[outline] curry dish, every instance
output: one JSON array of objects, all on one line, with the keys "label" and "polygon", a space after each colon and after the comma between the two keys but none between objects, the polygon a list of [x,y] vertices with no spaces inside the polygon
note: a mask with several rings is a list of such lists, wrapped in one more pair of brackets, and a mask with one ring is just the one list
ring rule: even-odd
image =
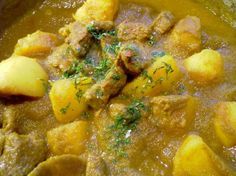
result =
[{"label": "curry dish", "polygon": [[[0,67],[0,176],[106,176],[153,176],[236,176],[236,60],[235,29],[223,26],[211,31],[207,26],[209,16],[193,16],[192,14],[178,15],[178,6],[173,12],[163,7],[158,11],[142,4],[118,2],[118,0],[88,0],[82,4],[75,0],[70,7],[65,6],[66,1],[46,1],[33,11],[27,14],[6,30],[0,40],[2,61]],[[213,14],[209,20],[209,25],[221,24]],[[29,34],[21,38],[21,34]],[[14,45],[14,52],[10,51]],[[59,7],[64,3],[64,8]]]}]

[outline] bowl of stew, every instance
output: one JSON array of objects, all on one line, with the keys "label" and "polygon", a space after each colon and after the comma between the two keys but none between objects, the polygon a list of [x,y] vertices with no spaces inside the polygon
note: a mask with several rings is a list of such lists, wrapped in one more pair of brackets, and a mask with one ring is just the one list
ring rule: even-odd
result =
[{"label": "bowl of stew", "polygon": [[135,0],[130,1],[106,0],[43,0],[37,1],[0,1],[0,8],[0,150],[0,176],[136,176],[236,176],[236,171],[236,28],[235,1],[156,0],[151,1]]}]

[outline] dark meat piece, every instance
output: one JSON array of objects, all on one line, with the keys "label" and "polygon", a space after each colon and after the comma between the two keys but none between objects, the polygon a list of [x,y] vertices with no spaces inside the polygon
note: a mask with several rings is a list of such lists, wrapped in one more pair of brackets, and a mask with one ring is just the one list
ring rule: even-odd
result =
[{"label": "dark meat piece", "polygon": [[195,115],[196,101],[193,97],[185,95],[172,95],[170,96],[162,96],[156,97],[151,100],[151,106],[153,110],[153,114],[149,119],[151,122],[160,128],[169,131],[183,130],[183,129],[187,128],[192,121]]},{"label": "dark meat piece", "polygon": [[95,109],[100,109],[98,108],[102,107],[107,104],[108,101],[111,96],[115,95],[123,88],[126,83],[127,77],[124,72],[122,68],[119,66],[113,66],[108,72],[104,79],[101,81],[92,86],[84,95],[85,98],[89,105]]},{"label": "dark meat piece", "polygon": [[113,29],[114,27],[114,23],[111,21],[94,21],[90,24],[94,27],[93,28],[99,31],[109,31]]},{"label": "dark meat piece", "polygon": [[144,45],[142,43],[138,42],[133,42],[131,43],[127,43],[122,46],[119,54],[119,58],[123,64],[127,73],[133,75],[137,75],[141,73],[143,69],[147,66],[150,60],[148,60],[147,55],[148,57],[148,53],[145,52],[148,50],[146,50]]},{"label": "dark meat piece", "polygon": [[65,42],[70,45],[76,54],[81,57],[85,55],[88,51],[92,42],[92,36],[87,29],[87,27],[83,25],[76,21],[76,22],[70,24],[59,30],[59,33],[63,36],[65,37]]},{"label": "dark meat piece", "polygon": [[127,41],[132,40],[143,41],[148,38],[150,32],[148,26],[142,23],[138,23],[123,21],[118,27],[118,39],[122,41]]},{"label": "dark meat piece", "polygon": [[224,94],[224,97],[226,101],[236,101],[236,87],[232,87],[232,88],[226,90]]},{"label": "dark meat piece", "polygon": [[79,156],[76,155],[66,154],[65,155],[61,155],[48,158],[47,160],[39,164],[28,176],[85,176],[86,164],[85,160],[84,162]]},{"label": "dark meat piece", "polygon": [[166,42],[165,43],[165,49],[169,51],[170,53],[180,57],[187,57],[201,50],[201,26],[200,19],[196,17],[192,16],[187,16],[187,17],[179,21],[169,36]]},{"label": "dark meat piece", "polygon": [[11,134],[5,136],[5,140],[3,152],[1,156],[0,157],[0,175],[5,176],[23,176],[27,175],[30,171],[32,171],[35,166],[46,158],[46,149],[47,149],[45,141],[34,135],[19,135],[15,133],[11,133]]},{"label": "dark meat piece", "polygon": [[158,39],[160,38],[160,36],[169,31],[173,26],[175,22],[175,18],[173,14],[170,12],[168,11],[164,11],[160,13],[154,21],[152,25],[151,26],[152,33],[155,38]]},{"label": "dark meat piece", "polygon": [[48,61],[47,62],[49,65],[49,67],[53,66],[51,67],[57,68],[61,71],[64,72],[69,69],[72,63],[78,59],[76,57],[74,51],[70,45],[68,44],[64,44],[54,49],[53,53],[48,57]]},{"label": "dark meat piece", "polygon": [[104,161],[99,155],[95,154],[89,154],[87,164],[86,172],[86,176],[104,176],[108,175],[107,167],[105,162]]},{"label": "dark meat piece", "polygon": [[103,37],[102,38],[100,41],[102,49],[103,58],[107,58],[108,59],[112,62],[113,62],[117,59],[117,55],[119,51],[121,43],[118,41],[116,37],[109,35],[107,35]]},{"label": "dark meat piece", "polygon": [[3,121],[2,128],[2,132],[7,133],[16,132],[17,130],[18,124],[19,126],[18,121],[18,117],[16,109],[13,107],[8,107],[4,110],[3,115]]}]

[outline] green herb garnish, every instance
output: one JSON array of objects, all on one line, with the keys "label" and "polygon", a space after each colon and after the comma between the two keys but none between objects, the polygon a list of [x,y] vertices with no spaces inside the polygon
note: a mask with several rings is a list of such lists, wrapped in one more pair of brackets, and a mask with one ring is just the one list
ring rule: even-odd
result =
[{"label": "green herb garnish", "polygon": [[142,76],[146,79],[147,79],[149,83],[153,82],[153,78],[149,75],[148,74],[148,73],[145,69],[142,73]]},{"label": "green herb garnish", "polygon": [[95,39],[100,40],[101,40],[103,36],[109,35],[114,36],[116,35],[116,31],[114,30],[102,30],[96,29],[96,27],[92,24],[88,25],[87,28],[88,31]]},{"label": "green herb garnish", "polygon": [[70,107],[71,103],[70,103],[65,107],[61,108],[60,111],[62,114],[66,114],[68,110]]},{"label": "green herb garnish", "polygon": [[107,59],[103,59],[103,61],[102,59],[97,67],[95,67],[94,75],[93,76],[96,81],[100,81],[100,80],[104,79],[107,72],[110,68],[111,66],[111,61]]},{"label": "green herb garnish", "polygon": [[166,73],[166,77],[167,79],[169,74],[174,72],[174,71],[171,65],[165,62],[163,62],[165,69]]},{"label": "green herb garnish", "polygon": [[119,155],[117,156],[127,156],[126,152],[124,151],[124,147],[131,142],[130,136],[132,131],[136,129],[137,124],[142,115],[142,111],[147,110],[147,108],[143,102],[139,100],[133,100],[131,104],[127,107],[125,112],[121,114],[118,114],[115,119],[114,125],[110,126],[109,129],[111,130],[114,140],[112,141],[111,148],[113,150]]},{"label": "green herb garnish", "polygon": [[116,54],[117,55],[121,47],[121,43],[119,42],[115,42],[111,44],[107,44],[104,49],[105,52],[112,54]]},{"label": "green herb garnish", "polygon": [[115,75],[112,75],[112,79],[116,81],[119,81],[121,79],[121,75],[117,74],[113,74]]},{"label": "green herb garnish", "polygon": [[82,90],[78,90],[76,94],[76,99],[77,97],[78,102],[80,102],[82,97],[83,97],[84,93]]}]

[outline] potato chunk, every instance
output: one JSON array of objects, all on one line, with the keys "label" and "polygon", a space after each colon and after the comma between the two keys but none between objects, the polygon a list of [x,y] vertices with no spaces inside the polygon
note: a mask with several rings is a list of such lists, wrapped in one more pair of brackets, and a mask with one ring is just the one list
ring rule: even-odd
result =
[{"label": "potato chunk", "polygon": [[78,156],[72,155],[61,155],[63,156],[58,156],[52,157],[41,163],[27,176],[80,176],[85,174],[86,168],[86,163],[81,160]]},{"label": "potato chunk", "polygon": [[176,62],[173,57],[169,55],[165,55],[165,56],[160,58],[156,58],[156,60],[152,65],[133,81],[126,85],[122,92],[124,94],[132,95],[135,97],[151,96],[155,96],[163,92],[170,90],[172,86],[172,84],[178,81],[181,75],[179,68],[177,66]]},{"label": "potato chunk", "polygon": [[236,172],[235,172],[229,168],[227,166],[208,146],[202,139],[202,138],[196,135],[191,135],[186,138],[181,146],[178,150],[174,158],[174,165],[173,176],[232,176],[236,174]]},{"label": "potato chunk", "polygon": [[86,143],[89,137],[89,126],[87,122],[83,121],[78,121],[72,123],[61,126],[57,128],[51,129],[53,130],[48,131],[47,135],[47,139],[48,145],[50,150],[53,155],[70,154],[72,154],[79,155],[85,151],[86,147]]},{"label": "potato chunk", "polygon": [[216,110],[215,115],[214,124],[216,133],[219,138],[223,144],[224,145],[228,147],[232,147],[232,146],[236,145],[236,102],[221,102],[216,105],[215,112]]},{"label": "potato chunk", "polygon": [[194,16],[188,16],[178,22],[169,36],[165,44],[165,49],[167,49],[170,53],[175,55],[177,56],[186,57],[191,55],[197,52],[201,49],[202,42],[201,41],[201,26],[200,19]]},{"label": "potato chunk", "polygon": [[113,21],[114,18],[118,10],[119,4],[119,0],[87,0],[83,5],[81,8],[79,8],[74,16],[75,20],[76,20],[83,24],[88,24],[93,21]]},{"label": "potato chunk", "polygon": [[223,60],[220,54],[216,51],[209,49],[205,49],[199,53],[192,56],[188,58],[184,61],[184,65],[191,79],[192,79],[198,83],[201,84],[208,84],[210,83],[219,81],[222,77],[224,72],[224,65]]},{"label": "potato chunk", "polygon": [[52,105],[56,119],[60,122],[64,123],[69,122],[74,120],[86,110],[87,106],[84,99],[83,95],[88,88],[91,87],[92,82],[91,78],[84,77],[86,78],[76,79],[69,79],[59,80],[53,83],[53,85],[51,90],[49,94]]},{"label": "potato chunk", "polygon": [[58,46],[60,43],[60,41],[58,37],[54,34],[44,32],[40,31],[36,31],[36,32],[25,37],[21,39],[19,39],[15,47],[14,54],[16,55],[32,57],[40,56],[45,54],[49,54],[52,48]]},{"label": "potato chunk", "polygon": [[35,59],[33,59],[21,56],[12,56],[12,57],[8,59],[1,62],[0,65],[0,94],[5,96],[12,95],[23,95],[33,97],[43,97],[46,91],[45,86],[45,83],[46,85],[48,80],[48,76],[41,66],[39,65]]}]

